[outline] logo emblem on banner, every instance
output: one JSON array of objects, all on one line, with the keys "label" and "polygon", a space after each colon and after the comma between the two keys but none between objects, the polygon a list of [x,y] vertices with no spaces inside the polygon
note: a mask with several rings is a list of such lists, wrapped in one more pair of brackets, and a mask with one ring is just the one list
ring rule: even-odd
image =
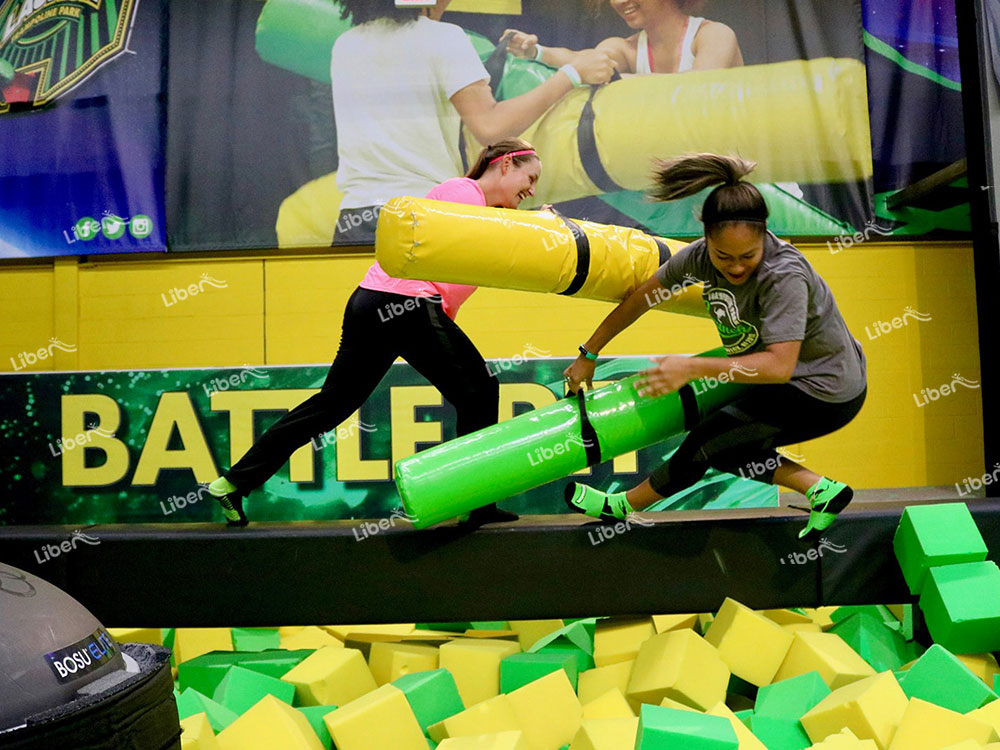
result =
[{"label": "logo emblem on banner", "polygon": [[125,50],[138,0],[0,0],[0,115],[12,107],[28,108],[41,106],[65,94],[85,80],[101,66]]}]

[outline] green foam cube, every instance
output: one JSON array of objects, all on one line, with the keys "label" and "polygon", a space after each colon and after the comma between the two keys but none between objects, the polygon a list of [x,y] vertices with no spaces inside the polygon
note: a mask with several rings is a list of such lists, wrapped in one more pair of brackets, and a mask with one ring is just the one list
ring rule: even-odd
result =
[{"label": "green foam cube", "polygon": [[304,714],[307,720],[326,750],[332,750],[332,738],[326,725],[322,718],[336,709],[337,706],[329,705],[327,706],[320,706],[298,707],[297,710]]},{"label": "green foam cube", "polygon": [[208,721],[214,732],[219,733],[239,717],[237,713],[192,688],[188,688],[180,693],[177,703],[179,718],[183,719],[201,712],[206,713]]},{"label": "green foam cube", "polygon": [[596,628],[596,618],[589,618],[570,622],[563,627],[548,634],[539,639],[529,648],[527,652],[535,652],[550,646],[573,646],[592,656],[594,648],[594,636]]},{"label": "green foam cube", "polygon": [[770,750],[805,750],[811,746],[812,742],[802,727],[800,721],[796,719],[767,716],[763,716],[755,712],[751,720],[751,732]]},{"label": "green foam cube", "polygon": [[280,650],[273,650],[257,652],[217,651],[207,653],[182,663],[178,668],[178,682],[181,690],[191,687],[206,695],[212,695],[231,667],[238,665],[244,668],[272,677],[279,678],[314,652],[310,648],[292,651]]},{"label": "green foam cube", "polygon": [[701,713],[647,704],[643,704],[641,708],[634,750],[671,750],[675,748],[683,748],[687,750],[738,750],[739,742],[734,730],[728,719]]},{"label": "green foam cube", "polygon": [[595,668],[595,663],[591,654],[577,647],[570,643],[562,642],[555,642],[543,647],[537,651],[530,651],[527,653],[540,653],[549,655],[550,657],[557,658],[570,656],[575,660],[577,674],[584,671]]},{"label": "green foam cube", "polygon": [[[898,630],[888,627],[882,619],[867,611],[860,611],[840,621],[829,631],[838,635],[856,652],[877,671],[897,670],[916,657],[914,644],[908,643]],[[898,625],[898,620],[893,619]]]},{"label": "green foam cube", "polygon": [[932,639],[953,653],[966,654],[982,653],[1000,649],[1000,570],[993,561],[984,561],[931,568],[919,604]]},{"label": "green foam cube", "polygon": [[810,672],[764,686],[759,689],[754,711],[754,717],[763,717],[792,720],[796,723],[801,717],[832,692],[817,671]]},{"label": "green foam cube", "polygon": [[574,652],[558,650],[552,651],[545,650],[535,653],[520,653],[503,658],[500,663],[500,693],[508,693],[559,669],[564,669],[575,692],[577,688],[578,676],[578,657]]},{"label": "green foam cube", "polygon": [[401,676],[391,683],[403,692],[422,730],[426,732],[428,726],[439,722],[464,710],[465,706],[460,696],[453,676],[446,668],[417,672]]},{"label": "green foam cube", "polygon": [[291,705],[295,695],[295,686],[291,683],[238,666],[233,666],[227,672],[213,694],[213,699],[237,713],[242,714],[266,696],[272,695],[285,703]]},{"label": "green foam cube", "polygon": [[247,652],[262,651],[268,649],[279,649],[282,645],[279,630],[271,628],[232,628],[232,638],[234,651]]},{"label": "green foam cube", "polygon": [[902,572],[911,594],[921,594],[929,568],[957,563],[984,561],[987,554],[987,548],[966,504],[960,502],[928,505],[916,505],[905,508],[893,539],[893,547]]},{"label": "green foam cube", "polygon": [[915,662],[898,682],[908,698],[918,698],[963,714],[998,698],[997,694],[950,652],[936,643]]}]

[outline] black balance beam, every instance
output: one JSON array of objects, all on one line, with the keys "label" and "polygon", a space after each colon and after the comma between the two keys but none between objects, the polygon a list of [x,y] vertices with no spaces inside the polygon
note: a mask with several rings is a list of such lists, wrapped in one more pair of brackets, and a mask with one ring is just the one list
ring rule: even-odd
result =
[{"label": "black balance beam", "polygon": [[[641,513],[635,523],[603,524],[579,515],[527,516],[516,522],[467,531],[451,524],[417,532],[400,520],[341,521],[252,524],[245,528],[227,528],[221,524],[96,525],[83,530],[94,542],[72,544],[73,526],[0,526],[0,561],[39,575],[74,596],[107,625],[116,627],[219,626],[262,626],[349,623],[468,621],[716,611],[727,595],[754,609],[911,602],[890,544],[907,500],[865,502],[862,492],[818,544],[809,545],[796,538],[805,521],[805,513],[787,508]],[[990,550],[1000,550],[1000,500],[972,499],[968,503]],[[955,502],[954,496],[942,500],[924,499],[915,502]],[[49,554],[61,544],[71,551]]]}]

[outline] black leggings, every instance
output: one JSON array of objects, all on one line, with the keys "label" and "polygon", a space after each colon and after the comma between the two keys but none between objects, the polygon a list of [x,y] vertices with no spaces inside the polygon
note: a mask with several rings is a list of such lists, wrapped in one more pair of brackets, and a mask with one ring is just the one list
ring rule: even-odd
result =
[{"label": "black leggings", "polygon": [[485,361],[468,337],[444,312],[439,298],[418,298],[359,288],[354,291],[346,306],[340,348],[320,391],[287,413],[265,432],[225,475],[243,496],[260,486],[284,464],[295,450],[321,434],[337,427],[366,401],[397,357],[402,357],[442,393],[457,411],[457,435],[464,435],[497,423],[499,408],[499,383],[488,371]]},{"label": "black leggings", "polygon": [[866,390],[852,400],[844,403],[832,403],[819,400],[787,383],[780,384],[754,385],[742,396],[697,424],[666,463],[652,473],[649,479],[652,489],[665,498],[691,486],[703,477],[709,467],[766,483],[772,483],[775,469],[784,459],[773,448],[816,438],[830,433],[844,426],[856,416],[865,401]]}]

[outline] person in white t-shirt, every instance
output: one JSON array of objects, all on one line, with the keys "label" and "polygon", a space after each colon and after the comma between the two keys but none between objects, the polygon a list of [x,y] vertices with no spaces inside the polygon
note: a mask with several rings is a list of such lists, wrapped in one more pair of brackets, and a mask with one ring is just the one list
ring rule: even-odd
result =
[{"label": "person in white t-shirt", "polygon": [[[451,0],[439,0],[433,9],[396,9],[393,0],[342,0],[345,18],[351,16],[356,26],[338,37],[331,55],[331,77],[339,156],[337,187],[343,194],[341,213],[363,208],[370,221],[376,213],[369,209],[399,195],[425,195],[433,186],[464,172],[459,147],[460,129],[463,121],[476,139],[487,145],[523,132],[554,103],[576,85],[606,83],[614,74],[614,64],[607,52],[589,50],[561,68],[561,73],[521,96],[497,103],[488,84],[489,76],[466,33],[459,27],[439,20]],[[363,233],[374,229],[341,221],[337,227],[353,224]]]},{"label": "person in white t-shirt", "polygon": [[[704,0],[610,0],[611,6],[636,33],[626,37],[611,37],[600,42],[595,49],[608,53],[622,74],[680,73],[695,70],[709,70],[742,66],[743,59],[735,33],[728,25],[693,15],[704,5]],[[535,59],[552,66],[571,64],[583,52],[539,45],[537,35],[509,29],[502,38],[508,39],[508,51],[518,57]]]}]

